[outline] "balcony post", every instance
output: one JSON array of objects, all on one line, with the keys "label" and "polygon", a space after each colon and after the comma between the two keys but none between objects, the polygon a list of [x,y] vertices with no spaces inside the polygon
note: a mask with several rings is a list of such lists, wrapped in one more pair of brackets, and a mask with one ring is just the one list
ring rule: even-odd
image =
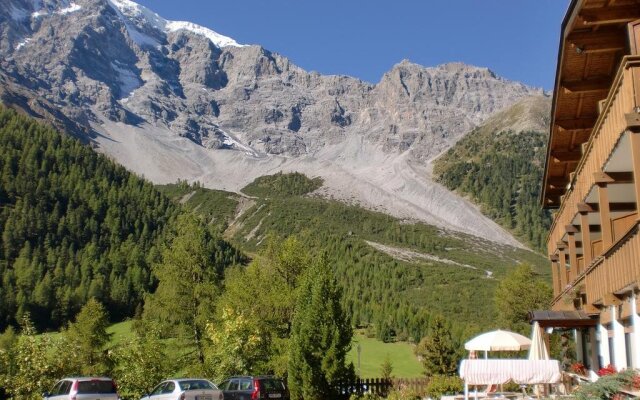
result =
[{"label": "balcony post", "polygon": [[592,253],[590,232],[589,217],[588,219],[589,212],[594,211],[585,203],[578,203],[578,210],[580,214],[581,236],[583,252],[583,256],[585,269],[590,265],[593,257]]},{"label": "balcony post", "polygon": [[554,293],[554,297],[558,296],[560,294],[561,290],[561,284],[559,280],[559,270],[558,272],[559,265],[559,261],[558,263],[559,257],[555,254],[550,256],[551,265],[552,273],[552,277]]},{"label": "balcony post", "polygon": [[570,264],[569,275],[569,281],[574,282],[579,274],[580,272],[578,269],[577,254],[575,233],[577,233],[577,229],[572,225],[568,225],[565,227],[568,237],[568,247]]},{"label": "balcony post", "polygon": [[600,221],[602,236],[603,250],[608,249],[613,243],[613,235],[611,223],[609,198],[607,185],[614,180],[602,172],[598,173],[595,173],[595,181],[597,185]]},{"label": "balcony post", "polygon": [[568,279],[566,267],[566,244],[563,242],[559,242],[558,245],[559,268],[560,280],[561,287],[560,288],[560,292],[564,291],[564,290],[568,284]]},{"label": "balcony post", "polygon": [[[633,173],[635,194],[636,207],[640,202],[640,133],[636,132],[630,132],[630,139],[632,159]],[[638,206],[637,209],[640,209]]]}]

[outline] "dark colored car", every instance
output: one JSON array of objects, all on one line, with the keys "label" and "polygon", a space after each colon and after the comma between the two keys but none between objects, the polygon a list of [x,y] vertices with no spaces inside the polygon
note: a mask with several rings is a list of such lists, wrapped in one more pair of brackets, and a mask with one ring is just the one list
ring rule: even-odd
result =
[{"label": "dark colored car", "polygon": [[224,381],[218,386],[223,392],[224,400],[259,400],[276,399],[289,400],[289,392],[282,379],[271,376],[235,376]]}]

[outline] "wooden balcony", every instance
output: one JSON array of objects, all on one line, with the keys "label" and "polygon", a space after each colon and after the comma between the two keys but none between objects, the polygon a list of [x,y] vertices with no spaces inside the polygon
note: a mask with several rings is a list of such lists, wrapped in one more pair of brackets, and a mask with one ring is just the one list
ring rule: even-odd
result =
[{"label": "wooden balcony", "polygon": [[638,276],[640,276],[640,235],[638,227],[640,223],[636,220],[623,236],[609,249],[600,257],[595,260],[587,271],[583,274],[587,299],[587,304],[602,303],[606,294],[615,294],[622,291],[631,284],[635,284]]},{"label": "wooden balcony", "polygon": [[[578,286],[587,293],[588,302],[592,303],[599,300],[604,293],[611,293],[621,289],[622,281],[626,285],[640,274],[640,245],[637,208],[608,220],[605,227],[604,222],[600,224],[603,232],[610,232],[609,239],[593,238],[583,243],[579,234],[567,230],[576,225],[576,219],[580,212],[578,204],[585,204],[589,195],[600,182],[597,177],[605,168],[629,127],[628,115],[637,111],[640,104],[640,56],[625,56],[621,63],[588,142],[583,145],[583,155],[574,173],[568,189],[555,216],[548,238],[548,255],[560,254],[560,259],[553,265],[560,270],[554,273],[554,305],[558,305],[560,299]],[[576,254],[576,241],[580,241],[583,254]],[[563,269],[562,264],[570,265]],[[637,204],[634,196],[632,201]],[[634,266],[634,260],[638,265]]]},{"label": "wooden balcony", "polygon": [[571,187],[566,193],[550,229],[548,240],[548,252],[552,254],[558,241],[562,240],[565,233],[564,226],[571,224],[578,211],[578,203],[582,202],[595,184],[595,173],[600,172],[621,137],[626,132],[627,124],[625,116],[639,106],[640,90],[640,56],[628,56],[623,59],[602,110],[593,130],[589,141],[584,148],[582,158],[575,172]]}]

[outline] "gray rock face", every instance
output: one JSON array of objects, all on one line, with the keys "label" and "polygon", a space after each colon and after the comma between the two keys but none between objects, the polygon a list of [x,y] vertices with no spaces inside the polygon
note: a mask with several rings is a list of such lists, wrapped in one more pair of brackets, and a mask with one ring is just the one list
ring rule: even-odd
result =
[{"label": "gray rock face", "polygon": [[86,121],[98,121],[102,118],[136,125],[142,121],[166,125],[177,134],[209,148],[239,148],[224,136],[227,131],[256,152],[294,156],[314,153],[328,144],[338,143],[350,135],[361,134],[390,152],[410,151],[415,158],[426,160],[438,154],[491,114],[537,91],[524,85],[499,78],[489,70],[455,63],[428,69],[404,60],[383,76],[377,86],[347,76],[324,76],[302,70],[286,58],[257,46],[220,46],[192,25],[176,30],[169,28],[170,23],[145,8],[126,0],[5,0],[6,5],[0,9],[0,66],[5,78],[31,90],[34,95],[55,104],[67,116],[79,116]]},{"label": "gray rock face", "polygon": [[[115,148],[98,139],[109,132],[105,127],[130,127],[132,131],[153,134],[156,127],[211,151],[235,152],[246,158],[283,157],[287,159],[327,157],[327,163],[351,157],[333,150],[343,147],[359,153],[375,148],[375,159],[385,163],[386,155],[423,166],[492,114],[540,91],[499,77],[487,69],[455,63],[428,68],[405,61],[395,65],[376,85],[346,76],[326,76],[303,70],[284,57],[257,46],[241,46],[231,39],[194,24],[165,20],[151,11],[128,0],[3,0],[0,13],[0,99],[36,116],[51,119],[73,133],[94,142],[129,167],[157,180],[167,180],[171,177],[157,174],[152,163],[128,163],[119,159],[125,151],[135,155],[136,149]],[[215,169],[212,164],[200,168],[207,173]],[[275,161],[264,173],[274,173]],[[201,176],[193,174],[184,177],[197,180]],[[204,179],[215,187],[213,176]],[[167,145],[164,151],[181,151]],[[190,161],[205,162],[201,157]]]}]

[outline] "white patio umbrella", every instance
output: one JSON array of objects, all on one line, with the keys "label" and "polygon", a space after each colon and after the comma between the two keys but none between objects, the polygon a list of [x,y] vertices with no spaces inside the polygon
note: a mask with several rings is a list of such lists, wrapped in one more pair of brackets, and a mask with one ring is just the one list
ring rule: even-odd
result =
[{"label": "white patio umbrella", "polygon": [[496,330],[479,335],[465,343],[465,349],[471,351],[485,351],[485,358],[487,358],[487,352],[492,351],[518,351],[530,349],[531,344],[531,340],[524,336],[511,331]]},{"label": "white patio umbrella", "polygon": [[531,346],[529,350],[528,360],[549,360],[549,355],[544,339],[542,332],[542,328],[540,327],[537,321],[532,325],[532,331]]}]

